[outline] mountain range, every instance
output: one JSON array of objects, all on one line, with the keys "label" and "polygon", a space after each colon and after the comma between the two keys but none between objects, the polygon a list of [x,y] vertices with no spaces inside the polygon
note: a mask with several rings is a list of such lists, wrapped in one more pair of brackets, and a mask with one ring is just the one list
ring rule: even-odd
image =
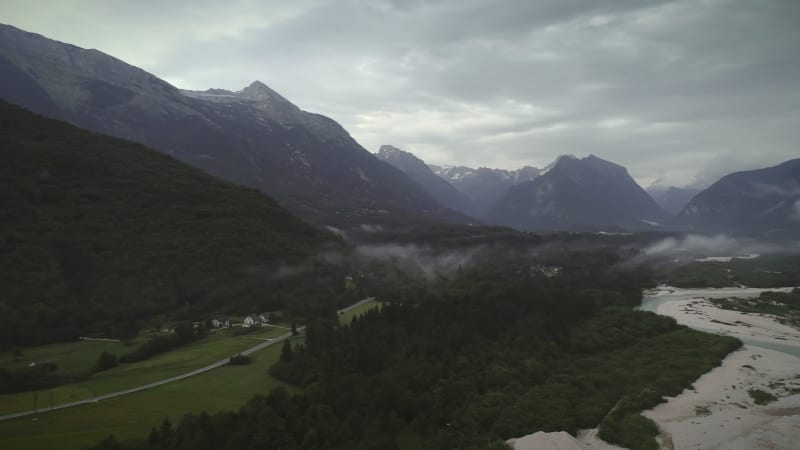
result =
[{"label": "mountain range", "polygon": [[[730,174],[706,189],[692,186],[682,187],[654,185],[644,191],[622,166],[591,155],[582,159],[571,155],[562,155],[542,170],[527,166],[515,171],[485,168],[473,169],[468,167],[428,165],[431,170],[473,201],[473,215],[488,223],[505,225],[522,230],[631,231],[657,230],[780,236],[800,236],[800,160],[791,160],[771,168]],[[412,154],[403,151],[405,159],[415,159],[418,170],[422,162]],[[395,165],[398,158],[384,158]],[[453,208],[444,198],[442,203]]]},{"label": "mountain range", "polygon": [[[650,230],[663,228],[670,217],[630,176],[625,168],[592,155],[581,159],[571,155],[564,155],[542,170],[528,166],[515,171],[488,168],[472,169],[464,166],[448,167],[430,165],[427,171],[424,162],[413,155],[390,146],[383,146],[379,152],[382,158],[408,174],[448,207],[459,209],[452,201],[456,197],[463,204],[463,197],[457,197],[438,180],[431,179],[435,172],[473,202],[471,213],[487,222],[527,230]],[[435,193],[448,192],[447,196]]]},{"label": "mountain range", "polygon": [[181,90],[142,70],[96,50],[88,50],[56,41],[6,25],[0,25],[0,97],[46,116],[61,119],[93,131],[140,142],[210,173],[234,182],[259,189],[305,219],[334,226],[352,226],[363,222],[468,221],[464,216],[442,207],[416,183],[394,167],[381,161],[356,142],[338,123],[324,116],[304,111],[262,83],[257,81],[237,92],[218,89],[199,91]]},{"label": "mountain range", "polygon": [[303,219],[323,225],[346,228],[361,228],[370,224],[410,227],[435,223],[473,223],[500,224],[524,230],[646,230],[665,229],[709,232],[791,234],[798,228],[798,165],[794,159],[776,167],[728,175],[701,193],[687,188],[651,187],[649,196],[621,166],[592,155],[582,158],[563,156],[544,169],[526,166],[518,170],[429,165],[409,152],[385,145],[374,155],[357,143],[344,128],[330,118],[302,110],[259,80],[238,91],[219,89],[196,91],[179,89],[151,74],[96,50],[87,50],[0,24],[0,97],[35,112],[99,133],[136,141],[231,182],[260,190]]},{"label": "mountain range", "polygon": [[469,199],[473,206],[473,216],[485,219],[498,200],[507,194],[511,187],[523,182],[530,181],[539,176],[539,169],[534,167],[526,166],[520,169],[511,171],[507,170],[482,167],[475,169],[463,166],[445,166],[429,165],[435,174],[446,180]]}]

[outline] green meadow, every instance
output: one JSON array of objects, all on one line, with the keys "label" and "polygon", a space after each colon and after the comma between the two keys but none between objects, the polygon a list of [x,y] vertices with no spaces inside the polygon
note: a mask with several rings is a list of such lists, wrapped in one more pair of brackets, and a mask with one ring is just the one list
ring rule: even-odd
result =
[{"label": "green meadow", "polygon": [[[175,350],[136,363],[122,364],[112,369],[94,374],[88,378],[78,380],[74,383],[36,392],[24,392],[0,396],[0,415],[34,409],[34,401],[39,409],[54,405],[80,400],[139,386],[185,373],[214,363],[266,340],[287,333],[284,328],[264,327],[255,332],[239,336],[216,334]],[[117,342],[99,341],[79,341],[71,343],[49,345],[23,349],[24,358],[34,361],[49,361],[57,363],[61,373],[88,373],[94,366],[101,351],[108,351],[119,355],[133,351],[134,347]],[[9,364],[21,364],[11,361],[9,356],[5,362]]]},{"label": "green meadow", "polygon": [[[54,405],[110,393],[182,374],[215,362],[253,346],[264,340],[285,334],[289,328],[288,323],[277,327],[267,327],[238,336],[233,329],[221,330],[202,340],[141,362],[121,365],[72,384],[41,391],[20,393],[0,396],[0,415],[33,409],[35,395],[41,414],[0,422],[0,447],[18,450],[38,450],[44,448],[57,448],[65,450],[79,450],[91,445],[112,434],[119,439],[143,438],[154,427],[160,426],[166,417],[175,425],[184,414],[236,410],[254,395],[267,393],[277,386],[290,387],[268,375],[268,367],[279,359],[282,344],[275,345],[251,354],[252,361],[249,365],[220,367],[199,375],[139,392],[104,400],[100,402],[47,412],[52,397]],[[34,362],[55,362],[63,373],[85,373],[93,368],[100,352],[106,351],[120,355],[133,350],[136,346],[110,341],[81,341],[72,343],[54,344],[23,349],[23,357],[15,361],[10,355],[0,363],[4,367],[18,367]],[[382,306],[383,302],[371,301],[340,315],[340,323],[349,324],[353,317]],[[136,343],[144,342],[141,336]]]},{"label": "green meadow", "polygon": [[[188,413],[211,412],[239,409],[252,395],[268,393],[272,388],[285,385],[269,376],[268,367],[279,358],[281,344],[253,353],[251,364],[243,366],[224,366],[193,377],[160,386],[144,391],[113,398],[96,403],[0,422],[0,449],[37,450],[47,448],[56,448],[64,450],[78,450],[93,444],[111,434],[120,439],[140,438],[146,435],[152,427],[160,425],[166,417],[175,425],[182,416]],[[187,353],[206,359],[217,360],[222,358],[203,357],[197,350],[184,349],[173,352],[173,360],[188,360]],[[234,348],[217,344],[220,350],[224,348]],[[155,368],[149,372],[159,372]]]},{"label": "green meadow", "polygon": [[365,313],[370,310],[381,307],[384,303],[380,301],[373,300],[360,305],[357,307],[350,310],[339,315],[339,322],[342,324],[349,325],[353,318],[357,316]]}]

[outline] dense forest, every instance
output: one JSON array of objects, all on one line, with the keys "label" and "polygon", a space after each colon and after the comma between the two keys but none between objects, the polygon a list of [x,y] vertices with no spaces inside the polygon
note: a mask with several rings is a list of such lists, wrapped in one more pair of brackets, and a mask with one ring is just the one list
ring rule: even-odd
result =
[{"label": "dense forest", "polygon": [[334,296],[343,276],[336,268],[319,261],[313,284],[304,279],[277,276],[283,266],[300,263],[329,247],[341,245],[335,237],[304,223],[258,191],[225,182],[140,145],[84,131],[61,122],[46,119],[0,101],[0,186],[0,292],[0,349],[74,339],[84,334],[111,337],[120,324],[166,314],[174,320],[201,320],[214,310],[223,312],[278,309],[291,302],[298,309],[303,301],[311,303]]},{"label": "dense forest", "polygon": [[620,270],[618,255],[598,251],[559,255],[559,276],[544,276],[527,256],[503,256],[499,251],[482,263],[462,267],[449,276],[427,281],[413,277],[418,287],[405,289],[402,299],[354,319],[350,325],[340,326],[332,310],[311,319],[303,343],[285,345],[280,360],[269,373],[300,388],[296,395],[280,389],[267,396],[255,398],[237,412],[191,415],[174,425],[167,422],[137,442],[118,442],[111,436],[96,449],[215,449],[270,448],[283,449],[504,448],[504,440],[541,430],[574,432],[599,425],[602,438],[633,449],[655,449],[656,426],[638,413],[662,401],[663,396],[677,394],[741,344],[735,339],[705,334],[679,326],[671,319],[632,309],[640,302],[641,289],[652,285],[652,275],[646,270]]}]

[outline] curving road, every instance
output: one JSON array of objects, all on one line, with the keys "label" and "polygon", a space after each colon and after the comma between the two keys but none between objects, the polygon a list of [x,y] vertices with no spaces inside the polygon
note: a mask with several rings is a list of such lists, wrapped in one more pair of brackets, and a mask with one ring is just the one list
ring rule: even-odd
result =
[{"label": "curving road", "polygon": [[[86,404],[96,403],[103,400],[145,390],[162,385],[194,376],[228,364],[229,358],[225,359],[180,375],[132,388],[73,402],[59,404],[52,407],[26,411],[0,416],[0,421],[58,410]],[[249,355],[259,350],[276,344],[292,336],[291,331],[287,333],[249,348],[240,352],[243,355]],[[374,297],[369,297],[338,311],[339,314],[349,311],[375,299]],[[304,330],[306,326],[298,327],[298,331]]]}]

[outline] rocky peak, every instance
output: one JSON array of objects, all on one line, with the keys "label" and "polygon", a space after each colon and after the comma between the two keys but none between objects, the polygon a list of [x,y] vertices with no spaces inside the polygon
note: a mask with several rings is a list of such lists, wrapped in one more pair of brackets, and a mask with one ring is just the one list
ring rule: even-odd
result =
[{"label": "rocky peak", "polygon": [[424,164],[424,162],[418,158],[412,153],[400,149],[392,145],[381,145],[377,152],[378,157],[384,160],[391,159],[418,160]]},{"label": "rocky peak", "polygon": [[381,159],[399,168],[404,171],[412,171],[422,173],[433,172],[425,163],[425,162],[417,157],[412,153],[400,149],[391,145],[382,145],[379,149],[376,155]]},{"label": "rocky peak", "polygon": [[554,161],[546,166],[540,171],[540,175],[543,175],[548,172],[552,169],[557,166],[563,161],[578,161],[578,159],[575,155],[569,154],[564,154],[566,155],[561,155],[557,157]]},{"label": "rocky peak", "polygon": [[260,81],[256,80],[248,86],[238,92],[239,96],[260,102],[276,105],[280,104],[290,106],[297,109],[295,105]]},{"label": "rocky peak", "polygon": [[590,155],[586,157],[581,159],[581,162],[588,164],[594,169],[603,171],[610,174],[616,174],[618,175],[627,174],[627,170],[624,166],[605,160],[594,155],[590,153]]},{"label": "rocky peak", "polygon": [[531,181],[536,178],[540,175],[540,171],[538,168],[526,165],[519,169],[513,172],[514,178],[514,184],[517,184],[528,181]]},{"label": "rocky peak", "polygon": [[407,154],[409,153],[391,145],[382,145],[378,151],[378,155],[383,158],[388,157],[395,154]]}]

